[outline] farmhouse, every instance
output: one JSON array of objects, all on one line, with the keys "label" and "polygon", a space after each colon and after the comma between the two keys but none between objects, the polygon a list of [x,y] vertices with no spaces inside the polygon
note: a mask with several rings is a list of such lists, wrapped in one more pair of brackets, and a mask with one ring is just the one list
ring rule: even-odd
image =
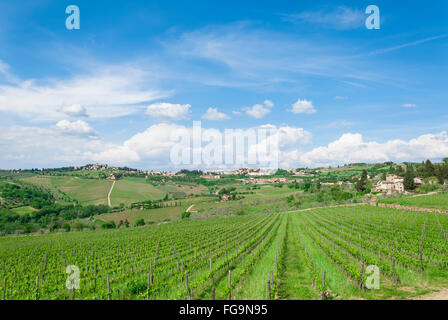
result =
[{"label": "farmhouse", "polygon": [[110,176],[107,177],[107,179],[112,180],[116,180],[116,176],[112,173],[108,175]]},{"label": "farmhouse", "polygon": [[[386,176],[386,180],[381,181],[381,180],[377,182],[372,191],[378,191],[385,192],[388,194],[397,193],[401,193],[405,191],[404,186],[404,179],[401,177],[396,175],[390,174]],[[414,177],[414,182],[416,186],[419,186],[423,184],[423,179],[418,177]]]},{"label": "farmhouse", "polygon": [[389,194],[400,192],[404,192],[404,182],[403,184],[404,179],[402,177],[395,175],[390,174],[386,176],[386,181],[382,180],[378,181],[372,191],[378,191],[385,192]]}]

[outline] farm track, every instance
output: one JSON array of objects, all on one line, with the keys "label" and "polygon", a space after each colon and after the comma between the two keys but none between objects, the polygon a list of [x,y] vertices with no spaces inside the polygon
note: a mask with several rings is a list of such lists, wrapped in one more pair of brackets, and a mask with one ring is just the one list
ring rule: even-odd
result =
[{"label": "farm track", "polygon": [[329,206],[313,207],[302,209],[287,211],[290,212],[302,212],[314,210],[330,208],[349,207],[353,207],[370,205],[369,203],[361,202],[363,203],[358,203],[352,204],[354,203],[348,204],[337,205]]},{"label": "farm track", "polygon": [[403,210],[414,211],[418,212],[437,213],[448,214],[448,210],[439,209],[433,208],[428,208],[412,206],[404,206],[397,204],[390,204],[378,203],[378,207],[389,208]]},{"label": "farm track", "polygon": [[112,207],[111,202],[111,201],[110,197],[116,182],[117,181],[113,181],[113,182],[109,191],[108,196],[108,206],[111,207]]},{"label": "farm track", "polygon": [[443,289],[439,291],[431,293],[416,297],[412,300],[448,300],[448,289]]}]

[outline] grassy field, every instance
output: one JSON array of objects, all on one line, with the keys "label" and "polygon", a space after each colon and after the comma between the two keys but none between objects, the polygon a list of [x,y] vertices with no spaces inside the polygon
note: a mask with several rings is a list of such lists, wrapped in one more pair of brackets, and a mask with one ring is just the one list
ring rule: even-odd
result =
[{"label": "grassy field", "polygon": [[448,210],[448,193],[439,193],[435,194],[418,196],[412,196],[393,198],[388,198],[379,200],[380,203],[391,204],[396,204],[404,206],[411,206],[427,208],[431,208]]},{"label": "grassy field", "polygon": [[187,183],[177,184],[173,182],[170,182],[166,183],[162,183],[156,187],[165,193],[169,193],[171,197],[178,197],[178,198],[187,196],[196,195],[200,195],[204,193],[208,193],[208,189],[204,186],[203,185]]},{"label": "grassy field", "polygon": [[[37,293],[40,299],[108,299],[152,299],[210,299],[214,287],[217,299],[269,299],[295,299],[408,299],[448,288],[446,241],[445,235],[448,228],[448,215],[416,212],[368,206],[357,206],[306,210],[287,213],[259,214],[197,220],[181,220],[137,228],[58,233],[23,237],[0,237],[0,256],[3,262],[2,278],[7,278],[8,287],[4,290],[4,282],[0,281],[0,292],[5,291],[5,299],[35,299]],[[131,222],[138,218],[153,221],[180,213],[164,208],[153,210],[133,210],[126,213]],[[69,263],[80,267],[81,289],[74,291],[74,297],[64,286],[67,276],[65,269]],[[379,266],[379,289],[367,288],[371,274],[366,270],[369,265]],[[103,220],[112,219],[117,222],[113,214],[98,216]],[[187,292],[184,273],[188,273],[189,285]],[[35,286],[36,275],[41,281],[37,292]],[[110,280],[111,290],[108,294],[106,278]],[[147,282],[149,269],[152,283]],[[179,255],[173,255],[174,248]]]},{"label": "grassy field", "polygon": [[119,206],[121,203],[126,204],[134,203],[139,201],[150,200],[156,200],[163,199],[166,194],[160,189],[155,187],[150,184],[146,183],[144,179],[139,179],[125,178],[117,181],[111,194],[111,202],[112,206]]},{"label": "grassy field", "polygon": [[51,177],[51,181],[52,185],[56,187],[60,190],[67,194],[70,198],[77,200],[83,204],[89,204],[98,205],[100,204],[107,205],[107,196],[113,181],[107,180],[99,180],[87,179],[76,177]]},{"label": "grassy field", "polygon": [[11,211],[12,211],[17,214],[22,215],[29,213],[35,212],[38,210],[29,206],[23,206],[25,207],[20,207],[11,209]]},{"label": "grassy field", "polygon": [[[45,176],[38,175],[20,179],[26,182],[42,186],[52,192],[56,197],[58,203],[69,203],[65,196],[73,200],[77,200],[82,204],[89,205],[108,204],[107,197],[112,184],[112,180],[106,180],[88,179],[80,177],[70,176]],[[112,206],[118,206],[122,203],[126,205],[136,202],[147,200],[158,200],[163,198],[167,193],[185,190],[190,190],[188,186],[183,186],[179,189],[175,184],[155,187],[148,183],[142,178],[125,178],[117,181],[111,194],[111,202]],[[191,192],[203,192],[205,188],[197,187]]]},{"label": "grassy field", "polygon": [[186,205],[181,207],[172,207],[162,208],[147,210],[138,210],[140,209],[127,210],[123,212],[99,215],[94,217],[104,221],[114,221],[116,224],[120,221],[128,220],[132,224],[139,219],[144,219],[145,222],[161,222],[165,220],[172,220],[179,219],[182,212],[186,211]]}]

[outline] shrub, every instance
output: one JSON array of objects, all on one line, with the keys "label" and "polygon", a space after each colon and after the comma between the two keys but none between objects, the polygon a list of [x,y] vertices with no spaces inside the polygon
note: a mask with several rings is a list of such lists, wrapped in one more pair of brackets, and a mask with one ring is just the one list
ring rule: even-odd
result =
[{"label": "shrub", "polygon": [[38,231],[38,227],[34,224],[32,223],[28,223],[24,225],[24,233],[27,234],[34,232],[37,232]]},{"label": "shrub", "polygon": [[144,219],[139,219],[135,221],[134,227],[144,226],[145,224],[145,223]]},{"label": "shrub", "polygon": [[186,212],[186,211],[182,213],[181,216],[182,219],[188,219],[190,217],[191,213],[190,212]]},{"label": "shrub", "polygon": [[419,187],[419,191],[421,191],[425,193],[431,192],[436,190],[439,189],[439,185],[435,184],[423,184],[423,185]]},{"label": "shrub", "polygon": [[100,226],[104,229],[112,229],[116,228],[115,222],[113,221],[109,221],[111,222],[107,222],[101,225],[103,226]]}]

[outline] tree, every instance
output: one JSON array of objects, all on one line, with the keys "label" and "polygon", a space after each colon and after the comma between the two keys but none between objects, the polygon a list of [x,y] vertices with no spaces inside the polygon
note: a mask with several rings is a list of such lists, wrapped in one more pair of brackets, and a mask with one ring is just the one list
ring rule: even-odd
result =
[{"label": "tree", "polygon": [[444,184],[445,176],[445,164],[439,164],[435,166],[435,175],[438,180],[439,184],[443,185]]},{"label": "tree", "polygon": [[406,190],[414,190],[415,188],[414,178],[415,176],[414,171],[412,165],[408,165],[407,168],[406,172],[404,176],[404,182],[403,182],[405,191]]},{"label": "tree", "polygon": [[367,171],[364,169],[362,172],[360,179],[357,181],[356,186],[355,185],[357,191],[359,191],[363,192],[367,190]]},{"label": "tree", "polygon": [[388,173],[390,174],[394,174],[395,172],[395,170],[392,164],[391,166],[390,164],[389,171]]},{"label": "tree", "polygon": [[416,172],[418,176],[422,177],[426,177],[426,169],[425,164],[423,161],[422,163],[419,167],[418,165]]},{"label": "tree", "polygon": [[403,176],[405,172],[404,171],[403,167],[400,165],[399,165],[396,170],[395,173],[399,176]]},{"label": "tree", "polygon": [[435,170],[434,165],[430,162],[432,161],[428,160],[425,162],[426,176],[427,177],[431,177],[435,175]]},{"label": "tree", "polygon": [[384,181],[387,179],[386,173],[384,171],[381,176],[381,180]]}]

